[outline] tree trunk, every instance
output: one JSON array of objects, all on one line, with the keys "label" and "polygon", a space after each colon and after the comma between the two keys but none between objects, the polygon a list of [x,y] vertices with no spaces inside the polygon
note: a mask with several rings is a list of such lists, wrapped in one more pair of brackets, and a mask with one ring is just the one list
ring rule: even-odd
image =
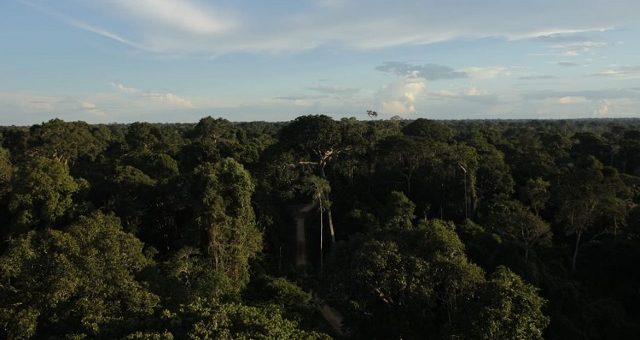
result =
[{"label": "tree trunk", "polygon": [[322,275],[323,265],[323,214],[322,201],[320,204],[320,242],[319,246],[320,250],[320,272]]},{"label": "tree trunk", "polygon": [[[328,219],[331,238],[331,244],[334,245],[335,243],[335,234],[332,216],[332,211],[330,205],[329,206],[327,210]],[[328,181],[326,177],[326,174],[324,169],[324,165],[323,163],[320,167],[320,173],[322,178]],[[328,196],[327,199],[328,201]]]},{"label": "tree trunk", "polygon": [[331,244],[334,245],[335,243],[335,235],[333,222],[332,215],[332,211],[330,206],[327,210],[327,214],[329,226],[330,233],[331,239]]},{"label": "tree trunk", "polygon": [[577,232],[576,242],[575,245],[574,252],[572,260],[572,271],[575,271],[576,267],[576,264],[579,250],[582,233],[581,229],[580,231]]}]

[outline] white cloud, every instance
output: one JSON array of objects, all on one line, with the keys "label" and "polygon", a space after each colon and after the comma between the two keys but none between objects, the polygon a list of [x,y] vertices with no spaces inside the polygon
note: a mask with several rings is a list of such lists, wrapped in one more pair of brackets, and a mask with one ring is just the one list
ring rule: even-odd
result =
[{"label": "white cloud", "polygon": [[402,62],[386,62],[381,65],[377,66],[376,70],[401,76],[406,77],[421,78],[429,80],[452,79],[467,78],[468,74],[464,72],[458,71],[448,66],[435,64],[415,65]]},{"label": "white cloud", "polygon": [[416,102],[418,98],[426,89],[426,84],[423,79],[415,78],[406,78],[387,85],[379,90],[376,96],[381,102],[382,112],[390,114],[406,114],[416,112]]},{"label": "white cloud", "polygon": [[557,102],[560,104],[578,104],[588,102],[587,98],[586,98],[582,96],[566,96],[558,98]]},{"label": "white cloud", "polygon": [[169,107],[173,107],[182,108],[193,109],[197,107],[190,100],[169,92],[162,93],[160,92],[143,91],[139,89],[133,87],[129,87],[121,83],[117,82],[111,82],[110,85],[119,91],[119,92],[140,98],[144,98],[160,103],[164,104]]},{"label": "white cloud", "polygon": [[510,68],[501,66],[492,66],[488,67],[473,67],[465,68],[464,70],[471,78],[483,80],[488,79],[492,79],[496,78],[500,76],[511,76],[512,72]]},{"label": "white cloud", "polygon": [[573,57],[592,52],[597,49],[602,48],[607,46],[607,43],[603,42],[589,41],[584,41],[582,42],[578,42],[567,44],[562,44],[553,46],[559,55],[567,57]]},{"label": "white cloud", "polygon": [[111,82],[110,85],[122,92],[127,93],[137,93],[141,92],[141,91],[135,88],[125,86],[124,84],[116,82]]},{"label": "white cloud", "polygon": [[611,112],[611,105],[609,101],[605,100],[604,100],[599,103],[598,107],[595,111],[594,114],[598,116],[609,116]]},{"label": "white cloud", "polygon": [[198,34],[217,34],[228,30],[234,27],[235,23],[227,18],[223,18],[221,14],[209,7],[193,1],[187,0],[115,0],[110,2],[123,10],[124,13],[134,16],[138,19],[150,24],[179,30],[187,33]]},{"label": "white cloud", "polygon": [[183,98],[172,93],[159,93],[149,92],[143,94],[144,97],[149,98],[155,101],[172,106],[179,108],[183,108],[194,109],[195,107],[190,100]]},{"label": "white cloud", "polygon": [[[78,25],[76,20],[67,20],[88,31],[148,51],[173,54],[218,54],[242,51],[259,52],[281,52],[307,50],[327,44],[360,49],[382,48],[402,45],[423,44],[459,38],[469,39],[495,37],[513,40],[591,32],[634,23],[640,10],[640,2],[633,0],[615,0],[615,5],[606,0],[541,0],[528,2],[491,0],[483,2],[468,0],[449,2],[438,0],[396,0],[392,4],[385,0],[354,1],[340,0],[323,0],[303,1],[265,14],[265,3],[256,4],[250,1],[232,1],[216,2],[219,6],[215,7],[202,0],[107,0],[73,3],[84,7],[82,22],[87,24]],[[559,51],[567,55],[583,53],[599,46],[595,43],[570,46]],[[64,13],[64,1],[29,0]]]},{"label": "white cloud", "polygon": [[636,66],[634,67],[617,67],[604,70],[599,73],[595,74],[595,76],[611,77],[621,79],[636,79],[640,78],[640,66]]},{"label": "white cloud", "polygon": [[87,101],[83,101],[82,103],[81,101],[81,107],[84,109],[88,110],[92,110],[97,108],[96,104]]},{"label": "white cloud", "polygon": [[360,89],[354,88],[348,88],[336,86],[326,85],[321,85],[317,86],[308,87],[309,90],[320,93],[332,96],[336,98],[347,98],[351,97],[360,91]]},{"label": "white cloud", "polygon": [[148,47],[138,43],[134,42],[123,37],[115,33],[99,28],[90,25],[79,21],[70,21],[70,24],[80,29],[105,37],[129,46],[137,49],[142,50],[149,52],[157,52]]}]

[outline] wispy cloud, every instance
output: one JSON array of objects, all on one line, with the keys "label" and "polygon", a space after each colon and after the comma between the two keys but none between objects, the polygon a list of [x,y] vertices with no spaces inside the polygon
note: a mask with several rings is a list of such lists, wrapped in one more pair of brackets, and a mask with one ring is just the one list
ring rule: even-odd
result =
[{"label": "wispy cloud", "polygon": [[354,95],[360,91],[360,89],[354,88],[347,88],[335,86],[329,86],[324,85],[320,86],[314,86],[306,88],[312,91],[329,95],[340,97],[349,97]]},{"label": "wispy cloud", "polygon": [[567,91],[555,91],[551,90],[543,91],[537,91],[524,94],[523,99],[536,100],[570,98],[575,98],[579,97],[591,100],[600,100],[623,99],[640,99],[640,92],[630,89],[604,89],[600,90]]},{"label": "wispy cloud", "polygon": [[90,25],[79,21],[70,20],[69,24],[85,31],[93,33],[98,35],[118,42],[129,46],[137,49],[149,52],[157,52],[149,47],[129,40],[115,33],[99,28]]},{"label": "wispy cloud", "polygon": [[595,76],[610,77],[614,78],[623,79],[636,79],[640,78],[640,66],[628,66],[624,67],[616,67],[604,70],[600,72],[592,75]]},{"label": "wispy cloud", "polygon": [[607,46],[608,44],[605,42],[591,41],[584,41],[582,42],[577,42],[573,43],[565,44],[554,45],[553,48],[559,55],[567,57],[573,57],[592,52],[596,50]]},{"label": "wispy cloud", "polygon": [[[83,7],[82,21],[77,17],[67,21],[82,29],[146,51],[175,54],[218,54],[242,51],[257,52],[274,52],[307,50],[328,44],[357,49],[372,49],[406,45],[426,44],[460,38],[473,39],[496,37],[511,40],[537,39],[570,46],[562,49],[561,53],[576,55],[598,46],[579,37],[590,32],[598,32],[636,21],[640,5],[637,1],[621,0],[626,4],[614,6],[603,0],[534,1],[523,5],[519,2],[487,1],[480,4],[475,0],[461,0],[456,2],[399,0],[391,6],[387,0],[369,0],[364,12],[361,1],[323,0],[306,1],[264,14],[264,5],[245,1],[212,3],[198,0],[112,0],[96,2],[74,2],[75,6]],[[63,12],[65,1],[29,0],[34,3]],[[453,14],[457,20],[449,20]],[[545,20],[540,20],[540,15],[544,15]]]},{"label": "wispy cloud", "polygon": [[580,66],[580,64],[574,62],[560,61],[555,63],[557,64],[557,65],[565,67],[573,67]]},{"label": "wispy cloud", "polygon": [[146,23],[194,34],[218,34],[229,30],[235,27],[237,23],[228,17],[228,13],[224,16],[217,10],[198,2],[187,0],[137,0],[133,1],[129,0],[114,0],[110,2],[123,11],[123,14],[133,16]]},{"label": "wispy cloud", "polygon": [[397,76],[421,78],[429,80],[452,79],[467,78],[468,74],[462,71],[458,71],[448,66],[432,64],[418,65],[413,65],[402,62],[386,62],[383,64],[376,67],[376,70],[397,75]]},{"label": "wispy cloud", "polygon": [[496,78],[500,76],[511,76],[512,72],[511,68],[502,66],[490,66],[488,67],[473,67],[465,68],[464,71],[470,78],[479,79],[492,79]]},{"label": "wispy cloud", "polygon": [[120,92],[126,94],[135,96],[139,98],[144,98],[173,107],[182,108],[192,109],[196,108],[194,104],[188,99],[184,98],[172,93],[166,92],[161,92],[143,91],[134,87],[130,87],[118,82],[111,82],[110,85]]},{"label": "wispy cloud", "polygon": [[517,79],[524,80],[545,80],[556,79],[559,77],[552,75],[531,75],[527,76],[522,76]]}]

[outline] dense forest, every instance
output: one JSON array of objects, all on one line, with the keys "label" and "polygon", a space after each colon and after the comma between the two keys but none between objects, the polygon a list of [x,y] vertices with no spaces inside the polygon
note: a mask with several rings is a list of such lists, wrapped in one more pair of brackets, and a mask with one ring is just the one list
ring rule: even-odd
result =
[{"label": "dense forest", "polygon": [[284,123],[237,123],[207,117],[194,124],[156,124],[144,123],[100,125],[54,120],[29,127],[0,127],[0,338],[145,339],[640,339],[640,120],[495,121],[362,120],[309,115]]}]

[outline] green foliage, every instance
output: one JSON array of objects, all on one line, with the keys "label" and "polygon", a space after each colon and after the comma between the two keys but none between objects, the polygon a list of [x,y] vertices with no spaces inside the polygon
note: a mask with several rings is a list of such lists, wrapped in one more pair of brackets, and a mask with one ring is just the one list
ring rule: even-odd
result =
[{"label": "green foliage", "polygon": [[538,294],[537,289],[525,282],[518,276],[505,267],[498,267],[496,271],[492,274],[490,280],[483,284],[479,290],[477,298],[474,302],[474,310],[471,324],[463,328],[464,335],[459,338],[488,339],[543,339],[543,332],[549,323],[549,318],[545,316],[542,311],[545,301]]},{"label": "green foliage", "polygon": [[530,251],[539,246],[547,246],[551,244],[552,232],[548,223],[543,220],[536,214],[530,211],[517,201],[497,199],[489,204],[487,215],[486,222],[493,232],[501,236],[503,240],[512,242],[524,250],[525,259],[528,259]]},{"label": "green foliage", "polygon": [[334,284],[334,291],[345,295],[334,295],[336,301],[349,301],[343,307],[348,313],[348,325],[354,333],[363,338],[374,336],[388,337],[419,338],[421,334],[443,335],[446,328],[451,326],[458,309],[463,308],[464,301],[471,297],[476,288],[483,280],[483,274],[481,269],[467,261],[462,243],[451,226],[443,222],[434,220],[410,230],[396,230],[381,235],[381,239],[354,239],[349,246],[350,250],[345,264],[333,262],[335,276],[330,277]]},{"label": "green foliage", "polygon": [[412,228],[413,220],[414,218],[415,204],[404,195],[404,193],[397,191],[392,191],[389,195],[384,206],[383,218],[383,227],[387,229],[392,229],[399,230]]},{"label": "green foliage", "polygon": [[211,269],[210,260],[201,254],[198,250],[188,247],[184,247],[176,252],[163,266],[163,272],[168,281],[163,288],[169,290],[164,293],[171,298],[170,302],[174,305],[181,303],[189,303],[199,298],[215,301],[220,299],[231,292],[237,292],[238,288],[230,278],[223,273]]},{"label": "green foliage", "polygon": [[[130,124],[96,125],[55,120],[31,127],[0,128],[0,338],[138,339],[231,338],[327,338],[319,330],[348,338],[433,339],[640,339],[640,299],[637,293],[640,276],[635,268],[640,260],[640,121],[466,121],[333,119],[322,115],[308,115],[287,123],[235,123],[206,116],[196,124]],[[317,212],[330,238],[323,238],[323,257],[318,256]],[[307,266],[294,266],[304,254]],[[315,199],[317,211],[308,203]]]},{"label": "green foliage", "polygon": [[437,121],[420,118],[418,118],[403,128],[402,131],[405,135],[425,138],[431,141],[442,142],[448,142],[454,137],[454,131],[446,125]]},{"label": "green foliage", "polygon": [[63,231],[49,229],[29,232],[13,240],[5,254],[0,259],[0,316],[0,323],[7,337],[14,338],[32,337],[38,334],[59,335],[74,333],[92,336],[114,332],[127,328],[138,319],[151,315],[158,303],[158,297],[148,291],[143,283],[134,276],[153,263],[143,253],[143,244],[133,236],[122,231],[118,219],[110,214],[94,213],[81,219]]},{"label": "green foliage", "polygon": [[306,153],[314,157],[322,157],[327,151],[337,149],[342,140],[341,135],[338,130],[338,123],[329,117],[322,115],[311,115],[307,116],[302,116],[297,118],[283,128],[280,132],[279,140],[283,143],[285,143],[297,151]]},{"label": "green foliage", "polygon": [[9,191],[13,170],[9,152],[5,148],[0,147],[0,200],[2,200]]},{"label": "green foliage", "polygon": [[534,212],[538,215],[544,209],[550,197],[549,187],[550,189],[550,183],[538,177],[538,178],[528,180],[525,186],[521,191],[521,197],[524,202],[529,205]]},{"label": "green foliage", "polygon": [[111,137],[107,131],[92,127],[86,123],[82,122],[72,122],[68,123],[58,119],[55,119],[40,125],[35,125],[30,129],[29,142],[29,146],[33,149],[35,154],[44,157],[55,159],[64,163],[73,162],[81,157],[85,157],[91,160],[95,159],[99,153],[105,150]]},{"label": "green foliage", "polygon": [[197,229],[193,233],[193,237],[199,240],[197,244],[208,257],[213,269],[227,276],[237,284],[237,289],[242,288],[249,278],[249,259],[254,257],[261,250],[262,242],[261,235],[256,226],[254,213],[251,203],[251,196],[254,190],[254,186],[250,176],[243,166],[232,159],[227,158],[214,165],[210,164],[204,164],[196,169],[192,193],[194,201],[194,223]]},{"label": "green foliage", "polygon": [[73,205],[73,195],[87,185],[85,181],[75,179],[71,176],[67,165],[58,161],[41,157],[35,157],[18,165],[12,184],[11,195],[9,203],[9,209],[14,216],[16,225],[22,229],[30,227],[42,227],[53,224],[67,212]]},{"label": "green foliage", "polygon": [[183,307],[181,311],[181,318],[192,324],[187,337],[194,339],[330,339],[325,334],[300,330],[295,322],[283,318],[277,306],[253,307],[236,304],[210,305],[201,300]]}]

